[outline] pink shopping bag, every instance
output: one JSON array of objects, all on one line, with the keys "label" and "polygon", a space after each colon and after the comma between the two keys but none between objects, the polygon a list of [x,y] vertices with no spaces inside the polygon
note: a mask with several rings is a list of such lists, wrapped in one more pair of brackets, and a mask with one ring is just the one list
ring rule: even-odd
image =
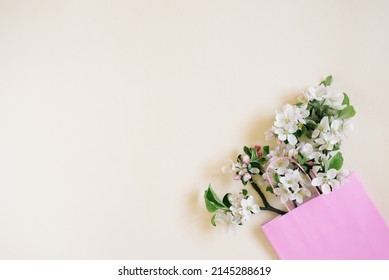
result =
[{"label": "pink shopping bag", "polygon": [[383,218],[368,195],[354,172],[348,178],[348,182],[344,184],[338,189],[327,195],[318,196],[285,214],[276,218],[261,227],[280,259],[296,259],[305,260],[312,259],[316,260],[323,259],[389,259],[389,229]]}]

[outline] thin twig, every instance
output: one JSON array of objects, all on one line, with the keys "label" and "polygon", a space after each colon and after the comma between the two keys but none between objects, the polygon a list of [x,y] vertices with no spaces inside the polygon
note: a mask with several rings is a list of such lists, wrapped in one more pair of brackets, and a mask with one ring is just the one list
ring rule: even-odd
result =
[{"label": "thin twig", "polygon": [[265,206],[266,207],[260,207],[261,210],[271,211],[282,215],[286,214],[288,212],[275,208],[272,206],[270,204],[267,200],[265,196],[257,184],[256,184],[251,178],[250,183],[254,189],[259,195],[261,197],[262,201]]}]

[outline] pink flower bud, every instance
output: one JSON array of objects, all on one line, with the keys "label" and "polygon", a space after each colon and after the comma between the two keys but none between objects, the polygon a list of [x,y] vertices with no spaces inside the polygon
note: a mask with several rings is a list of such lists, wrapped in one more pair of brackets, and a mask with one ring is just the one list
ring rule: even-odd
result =
[{"label": "pink flower bud", "polygon": [[243,155],[242,160],[243,163],[248,165],[250,162],[250,157],[247,155]]}]

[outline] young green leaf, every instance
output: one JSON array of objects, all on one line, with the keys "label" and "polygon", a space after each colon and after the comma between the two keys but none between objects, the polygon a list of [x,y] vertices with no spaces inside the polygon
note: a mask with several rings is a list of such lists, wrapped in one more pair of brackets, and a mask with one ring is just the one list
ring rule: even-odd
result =
[{"label": "young green leaf", "polygon": [[257,157],[257,151],[255,149],[251,148],[250,150],[251,152],[251,156],[250,157],[251,161],[255,160]]},{"label": "young green leaf", "polygon": [[320,85],[322,84],[327,87],[328,86],[330,86],[333,80],[332,75],[328,75],[330,76],[327,76],[325,80],[320,83]]},{"label": "young green leaf", "polygon": [[244,146],[243,151],[244,151],[246,155],[251,156],[251,154],[250,149],[246,146]]},{"label": "young green leaf", "polygon": [[255,161],[251,162],[249,168],[254,167],[254,168],[258,168],[259,170],[260,166],[260,159],[257,158]]},{"label": "young green leaf", "polygon": [[307,138],[312,139],[312,132],[305,126],[302,127],[302,132]]},{"label": "young green leaf", "polygon": [[267,145],[268,146],[264,146],[262,150],[263,157],[267,156],[268,155],[270,151],[270,147]]},{"label": "young green leaf", "polygon": [[340,118],[347,119],[353,117],[356,113],[356,112],[353,106],[349,105],[351,106],[348,106],[341,111],[340,110],[339,116]]},{"label": "young green leaf", "polygon": [[303,165],[308,159],[299,152],[297,155],[297,160],[300,165]]},{"label": "young green leaf", "polygon": [[280,182],[279,177],[277,173],[274,174],[274,179],[277,184],[281,183]]},{"label": "young green leaf", "polygon": [[339,152],[329,160],[328,169],[333,169],[340,170],[342,168],[343,164],[343,157],[341,153],[342,152]]},{"label": "young green leaf", "polygon": [[217,206],[212,202],[208,200],[207,195],[207,191],[205,191],[204,198],[206,207],[208,211],[212,213],[216,211],[216,210],[220,208]]},{"label": "young green leaf", "polygon": [[266,189],[266,191],[274,194],[274,191],[272,187],[271,186],[267,186]]},{"label": "young green leaf", "polygon": [[211,220],[211,224],[214,226],[216,226],[216,224],[215,220],[216,214],[212,216]]},{"label": "young green leaf", "polygon": [[225,206],[217,195],[213,190],[210,184],[209,186],[205,194],[206,194],[206,198],[216,206],[219,208],[221,208],[225,207]]},{"label": "young green leaf", "polygon": [[348,95],[346,93],[342,93],[344,94],[344,98],[342,104],[343,105],[349,106],[350,105],[350,101]]},{"label": "young green leaf", "polygon": [[248,193],[247,189],[242,189],[242,193],[244,197],[246,197]]},{"label": "young green leaf", "polygon": [[229,197],[230,193],[228,193],[223,197],[223,201],[224,205],[228,208],[231,207],[231,202],[230,204]]}]

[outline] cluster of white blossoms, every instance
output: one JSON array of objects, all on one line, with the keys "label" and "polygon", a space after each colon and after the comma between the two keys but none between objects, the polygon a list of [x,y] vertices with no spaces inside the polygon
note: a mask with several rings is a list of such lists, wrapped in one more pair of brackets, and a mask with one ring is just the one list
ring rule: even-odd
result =
[{"label": "cluster of white blossoms", "polygon": [[222,168],[222,172],[225,173],[230,173],[234,174],[233,179],[236,180],[241,180],[246,183],[251,179],[253,175],[258,174],[259,174],[260,170],[258,168],[254,167],[250,167],[250,157],[247,155],[241,155],[243,156],[239,157],[236,163],[232,160],[228,160],[224,166]]},{"label": "cluster of white blossoms", "polygon": [[295,134],[298,130],[300,124],[305,124],[305,118],[309,115],[309,111],[307,110],[307,106],[303,106],[299,107],[288,104],[287,103],[284,107],[282,112],[277,112],[276,116],[276,120],[273,128],[274,132],[278,137],[279,140],[283,141],[287,140],[291,145],[295,145],[297,142],[297,138]]},{"label": "cluster of white blossoms", "polygon": [[250,184],[262,200],[262,205],[260,206],[254,202],[254,197],[248,194],[244,188],[241,193],[235,194],[228,193],[221,199],[216,195],[211,186],[206,190],[204,198],[208,211],[214,214],[211,220],[212,224],[221,223],[227,225],[242,225],[261,210],[271,211],[282,215],[286,212],[272,206],[268,201],[262,189],[275,194],[284,205],[291,201],[296,208],[315,193],[327,194],[340,187],[342,183],[346,181],[349,174],[347,170],[343,169],[343,157],[339,148],[353,126],[350,120],[356,113],[348,98],[347,94],[333,91],[330,86],[333,77],[329,76],[318,85],[310,87],[298,98],[298,102],[294,104],[286,104],[281,111],[277,111],[273,126],[265,134],[267,140],[276,140],[276,146],[272,149],[268,146],[243,147],[244,154],[239,155],[235,161],[229,160],[221,170],[225,173],[231,173],[234,180],[239,180],[244,185]]},{"label": "cluster of white blossoms", "polygon": [[[311,196],[311,192],[308,187],[310,183],[301,175],[300,171],[296,169],[292,169],[292,165],[288,158],[280,158],[280,159],[270,164],[268,172],[272,175],[273,180],[278,183],[278,187],[274,188],[273,193],[280,197],[281,202],[285,204],[288,200],[295,201],[300,204],[303,202],[304,196],[309,197]],[[267,174],[264,175],[267,176]]]},{"label": "cluster of white blossoms", "polygon": [[261,211],[259,205],[254,202],[254,197],[251,195],[247,195],[247,191],[243,190],[242,192],[238,193],[232,193],[228,195],[229,207],[228,209],[218,209],[215,216],[216,223],[221,223],[228,226],[238,225],[242,225],[244,222],[249,221],[252,216]]},{"label": "cluster of white blossoms", "polygon": [[[345,181],[349,171],[342,169],[343,158],[339,150],[341,144],[346,138],[353,125],[350,119],[355,114],[355,110],[349,103],[349,99],[346,94],[334,92],[330,87],[332,76],[329,81],[310,87],[298,98],[299,102],[293,105],[286,104],[281,112],[277,112],[273,127],[266,134],[268,138],[278,138],[279,144],[268,156],[271,176],[275,186],[274,192],[284,204],[289,200],[302,204],[304,197],[311,197],[310,186],[316,187],[320,192],[327,194],[336,189]],[[276,161],[283,157],[288,157],[297,163],[291,162],[287,159]],[[308,180],[304,173],[308,173],[312,180]]]}]

